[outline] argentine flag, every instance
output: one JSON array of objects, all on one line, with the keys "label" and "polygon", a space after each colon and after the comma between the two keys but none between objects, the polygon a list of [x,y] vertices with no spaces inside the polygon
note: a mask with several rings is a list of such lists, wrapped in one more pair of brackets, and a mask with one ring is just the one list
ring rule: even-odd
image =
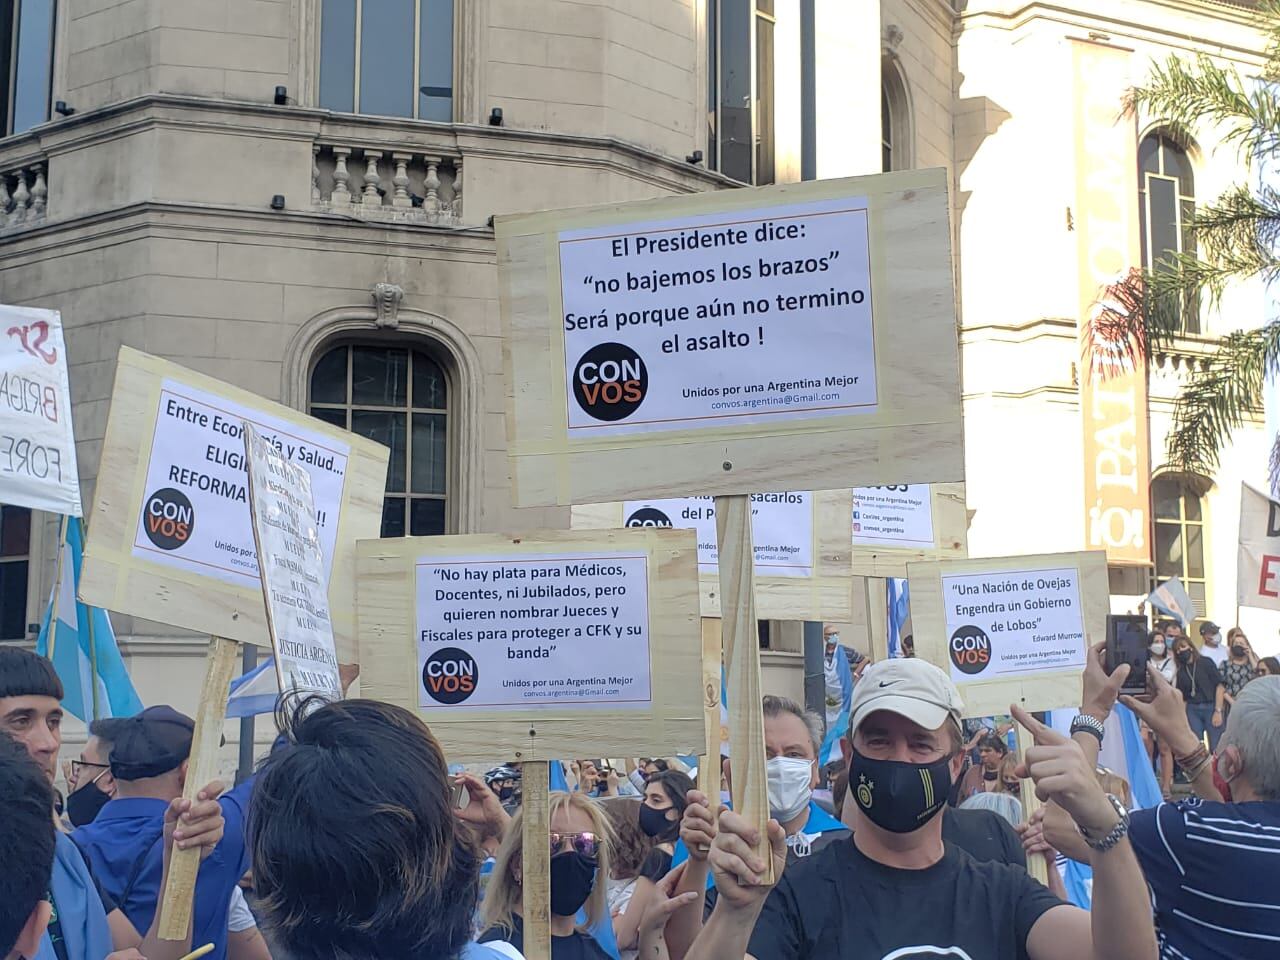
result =
[{"label": "argentine flag", "polygon": [[64,534],[57,566],[57,577],[38,637],[36,652],[52,661],[64,688],[63,708],[85,723],[104,718],[133,716],[143,709],[120,654],[112,626],[106,611],[79,603],[77,596],[83,551],[83,526],[80,517],[66,517],[64,521]]},{"label": "argentine flag", "polygon": [[854,682],[847,655],[842,645],[837,643],[833,653],[825,654],[824,669],[826,720],[827,731],[820,751],[819,766],[824,767],[843,758],[840,739],[848,730]]}]

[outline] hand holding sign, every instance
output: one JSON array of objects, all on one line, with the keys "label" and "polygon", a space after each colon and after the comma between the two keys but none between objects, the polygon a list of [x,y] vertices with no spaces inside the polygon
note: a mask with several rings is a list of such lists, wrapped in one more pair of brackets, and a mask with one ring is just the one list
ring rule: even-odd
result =
[{"label": "hand holding sign", "polygon": [[1070,814],[1075,823],[1094,837],[1103,837],[1115,826],[1117,815],[1098,783],[1095,773],[1082,748],[1072,740],[1041,723],[1018,705],[1012,705],[1009,712],[1033,735],[1035,745],[1026,751],[1015,773],[1020,777],[1030,777],[1035,783],[1036,797],[1045,802],[1055,802]]}]

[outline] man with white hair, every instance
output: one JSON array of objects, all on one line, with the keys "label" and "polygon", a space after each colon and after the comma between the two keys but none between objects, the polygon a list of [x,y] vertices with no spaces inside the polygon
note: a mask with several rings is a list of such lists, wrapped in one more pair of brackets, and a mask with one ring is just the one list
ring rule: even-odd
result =
[{"label": "man with white hair", "polygon": [[[867,668],[855,692],[846,747],[856,808],[853,837],[829,846],[793,866],[787,865],[784,830],[772,820],[765,838],[739,815],[723,809],[709,857],[720,894],[715,910],[687,955],[687,960],[813,960],[849,956],[879,960],[965,960],[1155,960],[1156,946],[1141,871],[1126,836],[1129,819],[1120,802],[1104,794],[1094,775],[1097,747],[1089,733],[1069,741],[1014,705],[1011,713],[1034,735],[1036,746],[1028,750],[1018,775],[1031,777],[1041,798],[1061,803],[1095,850],[1093,913],[1063,903],[1019,868],[997,863],[980,863],[943,840],[941,811],[963,764],[962,701],[945,672],[921,659],[886,659]],[[778,880],[772,890],[761,881],[767,863],[754,852],[757,840],[766,840]],[[1102,690],[1108,709],[1129,670],[1122,666]]]}]

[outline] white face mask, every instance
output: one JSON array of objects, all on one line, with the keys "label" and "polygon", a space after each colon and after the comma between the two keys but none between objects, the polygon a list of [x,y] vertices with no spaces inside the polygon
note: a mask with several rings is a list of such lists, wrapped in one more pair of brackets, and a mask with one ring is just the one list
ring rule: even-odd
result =
[{"label": "white face mask", "polygon": [[825,641],[828,647],[832,647],[839,644],[840,640],[840,633],[834,633],[827,636]]},{"label": "white face mask", "polygon": [[771,817],[783,824],[795,819],[808,807],[812,794],[811,786],[813,762],[808,760],[784,757],[776,757],[767,761],[767,790]]},{"label": "white face mask", "polygon": [[1166,648],[1164,643],[1157,642],[1150,645],[1150,653],[1157,657],[1163,657],[1165,654]]}]

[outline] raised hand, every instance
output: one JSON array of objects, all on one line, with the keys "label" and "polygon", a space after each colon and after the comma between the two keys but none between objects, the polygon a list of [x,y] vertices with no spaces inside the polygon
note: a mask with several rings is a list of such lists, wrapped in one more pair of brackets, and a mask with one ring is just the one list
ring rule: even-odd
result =
[{"label": "raised hand", "polygon": [[[738,909],[760,907],[772,887],[763,882],[767,864],[753,852],[759,840],[759,832],[742,817],[723,806],[719,813],[718,830],[710,849],[709,860],[721,899]],[[775,878],[780,878],[785,867],[786,857],[785,833],[776,820],[770,820],[767,827]]]},{"label": "raised hand", "polygon": [[462,821],[475,828],[483,839],[501,839],[510,820],[498,797],[481,778],[465,772],[458,775],[454,780],[464,786],[468,795],[468,803],[464,808],[455,810],[455,815]]},{"label": "raised hand", "polygon": [[1016,771],[1017,776],[1032,778],[1036,794],[1044,802],[1055,802],[1070,815],[1077,825],[1093,836],[1104,836],[1115,826],[1118,816],[1098,784],[1094,767],[1088,761],[1082,748],[1072,740],[1041,723],[1019,706],[1011,705],[1011,713],[1033,736],[1035,745],[1027,750]]},{"label": "raised hand", "polygon": [[680,836],[688,851],[691,860],[706,861],[717,832],[716,822],[707,797],[696,789],[687,794],[687,806],[680,826]]},{"label": "raised hand", "polygon": [[1106,642],[1089,646],[1083,678],[1083,686],[1081,712],[1093,716],[1102,721],[1109,715],[1116,701],[1120,691],[1131,670],[1130,664],[1121,664],[1108,676],[1106,666]]},{"label": "raised hand", "polygon": [[214,780],[199,791],[194,801],[179,797],[171,801],[164,817],[164,855],[166,859],[175,845],[181,850],[199,846],[201,859],[207,858],[222,839],[225,827],[225,822],[218,798],[224,790],[223,782]]},{"label": "raised hand", "polygon": [[1193,752],[1200,741],[1191,730],[1186,714],[1184,699],[1180,691],[1172,684],[1168,682],[1154,665],[1148,663],[1148,691],[1153,694],[1149,703],[1127,696],[1120,697],[1121,702],[1136,714],[1163,742],[1167,743],[1176,755],[1186,755]]}]

